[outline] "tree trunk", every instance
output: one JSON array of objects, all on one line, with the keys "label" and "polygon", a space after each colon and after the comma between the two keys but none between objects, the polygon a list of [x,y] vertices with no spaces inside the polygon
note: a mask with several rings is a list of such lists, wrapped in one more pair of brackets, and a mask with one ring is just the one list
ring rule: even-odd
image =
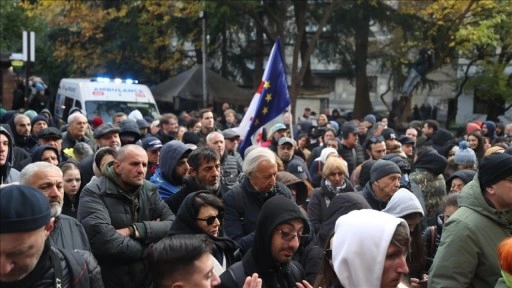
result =
[{"label": "tree trunk", "polygon": [[356,25],[355,36],[356,47],[355,48],[356,83],[356,92],[353,113],[353,118],[362,119],[367,114],[372,112],[373,110],[369,95],[369,86],[367,72],[367,67],[368,51],[369,39],[370,17],[364,6],[359,9],[358,21],[358,25]]}]

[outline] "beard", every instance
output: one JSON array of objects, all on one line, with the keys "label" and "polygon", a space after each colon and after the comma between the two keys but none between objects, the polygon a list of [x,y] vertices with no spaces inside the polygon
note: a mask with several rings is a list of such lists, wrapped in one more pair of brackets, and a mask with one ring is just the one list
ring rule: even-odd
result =
[{"label": "beard", "polygon": [[58,217],[62,212],[62,202],[60,203],[56,202],[52,202],[51,205],[51,216],[55,218],[56,217]]}]

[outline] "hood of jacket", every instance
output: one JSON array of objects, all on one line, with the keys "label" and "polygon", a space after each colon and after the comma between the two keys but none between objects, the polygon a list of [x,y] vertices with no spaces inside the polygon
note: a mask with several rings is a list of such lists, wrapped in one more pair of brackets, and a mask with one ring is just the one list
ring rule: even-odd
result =
[{"label": "hood of jacket", "polygon": [[414,165],[415,168],[419,168],[424,169],[434,174],[434,176],[438,176],[444,172],[448,163],[447,159],[438,153],[434,150],[429,150],[419,156],[417,160]]},{"label": "hood of jacket", "polygon": [[40,161],[44,161],[40,158],[42,157],[42,153],[47,150],[53,150],[56,154],[60,164],[60,154],[56,148],[52,146],[48,145],[39,145],[35,147],[34,148],[31,153],[31,157],[32,163]]},{"label": "hood of jacket", "polygon": [[8,146],[9,150],[7,156],[5,164],[1,167],[0,168],[0,183],[4,183],[4,182],[9,174],[12,166],[13,164],[13,152],[14,142],[12,137],[8,130],[6,129],[2,126],[0,126],[0,134],[2,134],[7,137],[9,143]]},{"label": "hood of jacket", "polygon": [[352,192],[348,192],[344,193],[341,193],[335,196],[331,201],[327,209],[327,214],[318,232],[318,243],[320,247],[324,247],[326,241],[330,235],[334,230],[335,224],[338,218],[350,212],[355,210],[368,209],[372,209],[365,199],[360,193]]},{"label": "hood of jacket", "polygon": [[420,213],[423,217],[424,215],[423,209],[417,197],[410,191],[404,188],[400,188],[391,198],[386,207],[386,208],[381,211],[390,214],[396,217],[401,218],[413,213]]},{"label": "hood of jacket", "polygon": [[322,163],[326,164],[325,163],[329,154],[334,153],[338,154],[337,150],[331,147],[327,147],[323,149],[322,150],[319,158],[316,159],[319,159]]},{"label": "hood of jacket", "polygon": [[135,120],[129,119],[127,119],[119,123],[120,132],[119,133],[120,137],[123,135],[127,134],[132,135],[135,137],[134,143],[141,139],[140,130]]},{"label": "hood of jacket", "polygon": [[495,208],[490,206],[485,199],[480,187],[480,183],[477,174],[473,180],[464,186],[458,199],[458,203],[459,207],[466,207],[478,213],[491,219],[497,223],[501,226],[507,227],[507,229],[512,229],[512,210],[498,210]]},{"label": "hood of jacket", "polygon": [[494,139],[495,135],[496,128],[496,124],[492,121],[486,121],[484,122],[486,126],[488,131],[487,135],[483,135],[486,136],[487,136],[493,139],[490,140]]},{"label": "hood of jacket", "polygon": [[355,210],[341,217],[337,221],[335,227],[335,233],[333,239],[332,261],[335,272],[343,287],[380,287],[383,269],[387,251],[393,235],[398,225],[403,225],[406,230],[409,231],[406,221],[383,212],[369,209]]},{"label": "hood of jacket", "polygon": [[176,165],[179,161],[186,154],[188,155],[192,150],[188,148],[185,144],[180,141],[176,140],[172,140],[172,141],[165,143],[162,147],[160,151],[160,157],[159,166],[161,175],[164,179],[172,184],[180,185],[184,183],[179,183],[179,179],[175,179],[173,172]]},{"label": "hood of jacket", "polygon": [[[281,224],[291,220],[298,219],[302,220],[304,227],[302,234],[304,235],[308,235],[310,231],[309,223],[300,209],[292,200],[280,195],[276,195],[265,202],[259,214],[259,217],[256,226],[254,245],[251,252],[259,268],[262,269],[261,276],[265,283],[272,283],[272,281],[265,281],[268,277],[281,267],[276,267],[275,261],[273,259],[271,253],[271,248],[272,236],[276,227]],[[280,265],[285,267],[288,263]]]}]

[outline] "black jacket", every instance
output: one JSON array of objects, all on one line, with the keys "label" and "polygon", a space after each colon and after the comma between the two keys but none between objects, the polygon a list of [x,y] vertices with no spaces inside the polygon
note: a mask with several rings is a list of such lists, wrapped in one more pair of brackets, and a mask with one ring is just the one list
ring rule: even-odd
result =
[{"label": "black jacket", "polygon": [[[168,197],[165,201],[174,214],[177,214],[179,208],[182,203],[187,196],[192,193],[197,191],[204,190],[202,187],[198,186],[193,176],[186,176],[184,184],[178,192]],[[222,197],[222,185],[219,185],[218,191],[209,191],[213,194],[220,198]]]},{"label": "black jacket", "polygon": [[[262,207],[267,200],[277,195],[282,195],[287,198],[292,199],[290,190],[283,184],[278,182],[272,192],[268,193],[257,192],[250,183],[249,179],[245,177],[241,184],[235,185],[232,190],[227,192],[222,199],[225,207],[225,233],[232,239],[238,242],[243,252],[246,252],[252,245],[254,241],[254,235],[252,234],[256,229],[256,223]],[[237,205],[235,193],[240,193],[244,209],[244,215],[240,215],[238,210],[239,206]]]},{"label": "black jacket", "polygon": [[92,140],[90,140],[87,136],[83,136],[82,138],[78,140],[74,139],[68,131],[67,131],[63,133],[62,134],[62,150],[69,148],[74,148],[75,145],[80,142],[84,142],[88,144],[94,151],[95,146]]},{"label": "black jacket", "polygon": [[377,197],[373,191],[371,186],[371,182],[368,182],[360,192],[359,192],[365,199],[371,207],[372,209],[376,210],[381,211],[385,208],[386,208],[388,202],[384,202],[382,201]]},{"label": "black jacket", "polygon": [[93,165],[95,156],[95,153],[91,154],[93,155],[89,155],[81,160],[78,165],[78,166],[80,170],[81,178],[81,188],[83,188],[86,184],[90,182],[90,181],[94,175],[93,169]]},{"label": "black jacket", "polygon": [[338,149],[338,153],[347,163],[349,175],[351,175],[354,170],[357,166],[361,164],[365,161],[365,157],[364,155],[362,146],[358,144],[353,148],[349,148],[343,144],[341,144]]},{"label": "black jacket", "polygon": [[[310,227],[306,218],[297,205],[284,196],[277,196],[271,198],[263,205],[256,229],[254,246],[245,254],[242,260],[243,270],[231,271],[225,271],[221,276],[221,283],[220,287],[239,287],[237,284],[240,280],[257,272],[263,283],[262,287],[283,288],[287,287],[293,288],[297,282],[301,282],[304,278],[304,272],[302,266],[298,263],[276,263],[272,255],[271,251],[273,235],[276,227],[280,224],[293,219],[301,219],[305,225],[302,234],[307,235],[310,231]],[[235,274],[233,278],[231,273]]]},{"label": "black jacket", "polygon": [[[46,241],[43,251],[36,265],[33,270],[19,281],[7,283],[0,282],[0,286],[4,288],[9,288],[14,287],[18,288],[22,287],[33,288],[54,288],[56,279],[54,259],[58,259],[58,264],[62,272],[61,278],[62,282],[60,287],[67,288],[95,287],[100,288],[104,287],[102,280],[100,267],[90,252],[79,250],[68,250],[64,251],[50,246],[50,241]],[[86,271],[87,274],[82,273]]]},{"label": "black jacket", "polygon": [[83,227],[76,219],[66,215],[60,214],[55,220],[54,228],[50,234],[50,238],[53,246],[62,249],[74,250],[76,249],[90,251],[90,247],[88,239]]},{"label": "black jacket", "polygon": [[[238,244],[229,238],[225,237],[224,236],[222,225],[219,230],[219,237],[215,237],[209,234],[206,234],[197,224],[196,218],[198,213],[197,208],[194,208],[194,197],[201,192],[194,192],[196,193],[189,194],[182,203],[176,215],[175,221],[171,227],[170,235],[181,234],[205,234],[214,242],[215,248],[212,254],[221,265],[224,265],[223,260],[225,256],[226,260],[226,267],[230,266],[239,259],[236,260],[235,253],[238,248]],[[221,214],[223,211],[219,211]]]},{"label": "black jacket", "polygon": [[[84,188],[80,197],[80,204],[78,210],[78,220],[82,223],[90,241],[91,249],[102,268],[103,281],[107,287],[148,287],[151,283],[150,274],[144,261],[145,250],[150,244],[158,241],[168,235],[171,226],[174,220],[174,215],[160,198],[156,186],[147,181],[135,191],[131,193],[124,191],[118,183],[118,176],[114,170],[112,161],[105,167],[105,176],[95,179]],[[140,238],[125,237],[115,231],[117,229],[126,228],[134,224],[140,233]]]},{"label": "black jacket", "polygon": [[3,134],[8,140],[9,151],[8,152],[6,161],[4,165],[0,167],[0,185],[7,184],[19,181],[19,177],[20,173],[15,169],[12,168],[14,155],[13,150],[14,142],[8,130],[1,126],[0,127],[0,134]]}]

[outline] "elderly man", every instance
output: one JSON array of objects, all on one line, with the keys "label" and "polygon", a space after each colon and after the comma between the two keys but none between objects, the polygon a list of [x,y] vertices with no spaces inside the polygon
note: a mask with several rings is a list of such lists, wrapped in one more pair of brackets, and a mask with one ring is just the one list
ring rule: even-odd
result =
[{"label": "elderly man", "polygon": [[502,153],[495,153],[482,159],[477,174],[472,181],[465,185],[458,199],[459,208],[444,225],[441,241],[429,273],[429,286],[436,287],[494,287],[501,275],[496,246],[512,233],[512,156]]},{"label": "elderly man", "polygon": [[[96,128],[92,136],[95,138],[97,148],[109,147],[117,151],[121,146],[121,142],[119,134],[120,128],[112,124],[106,123],[108,124],[103,124]],[[92,178],[94,174],[93,170],[94,154],[86,157],[80,161],[79,166],[81,173],[81,180],[82,186],[85,186]]]},{"label": "elderly man", "polygon": [[82,191],[78,213],[78,220],[83,224],[90,241],[92,252],[96,257],[102,269],[103,280],[106,287],[151,287],[152,283],[149,271],[144,263],[145,251],[150,244],[158,241],[167,235],[174,220],[174,216],[160,197],[156,186],[145,180],[145,176],[148,159],[146,153],[142,147],[135,145],[127,145],[118,149],[118,158],[107,164],[104,169],[104,176],[93,180]]},{"label": "elderly man", "polygon": [[379,159],[372,167],[370,171],[370,180],[360,192],[374,210],[380,211],[386,208],[387,204],[396,191],[400,188],[401,171],[398,165],[391,161]]},{"label": "elderly man", "polygon": [[27,185],[40,190],[47,198],[51,206],[51,211],[52,215],[55,219],[54,228],[51,232],[50,237],[53,245],[58,248],[74,250],[75,249],[86,250],[90,250],[88,239],[82,226],[77,220],[66,215],[61,214],[63,205],[64,189],[63,175],[61,170],[56,166],[47,162],[35,162],[27,166],[21,171],[20,178],[20,184]]},{"label": "elderly man", "polygon": [[45,288],[56,287],[103,287],[100,270],[96,261],[90,252],[81,250],[68,250],[54,247],[48,239],[51,235],[55,220],[52,216],[50,206],[45,196],[37,190],[31,187],[23,185],[14,185],[0,189],[0,287],[40,287]]},{"label": "elderly man", "polygon": [[213,149],[219,153],[220,157],[222,174],[221,175],[221,185],[223,186],[222,190],[226,191],[232,188],[237,182],[238,176],[242,168],[238,166],[238,162],[235,156],[228,154],[225,149],[225,142],[224,137],[222,133],[217,131],[209,133],[206,138],[207,146]]},{"label": "elderly man", "polygon": [[86,136],[87,131],[89,125],[87,119],[83,114],[79,113],[72,113],[68,118],[67,122],[68,124],[67,131],[63,133],[62,138],[63,138],[62,147],[64,149],[69,148],[73,148],[79,142],[84,142],[88,144],[93,148],[94,148],[92,141]]},{"label": "elderly man", "polygon": [[277,166],[274,152],[262,147],[258,147],[248,153],[244,162],[243,171],[245,175],[245,179],[241,183],[236,185],[223,196],[223,202],[225,206],[225,220],[224,224],[226,235],[240,244],[242,252],[247,251],[254,243],[254,232],[256,228],[256,224],[261,208],[266,201],[276,195],[283,195],[288,198],[292,199],[290,190],[283,184],[276,181]]}]

